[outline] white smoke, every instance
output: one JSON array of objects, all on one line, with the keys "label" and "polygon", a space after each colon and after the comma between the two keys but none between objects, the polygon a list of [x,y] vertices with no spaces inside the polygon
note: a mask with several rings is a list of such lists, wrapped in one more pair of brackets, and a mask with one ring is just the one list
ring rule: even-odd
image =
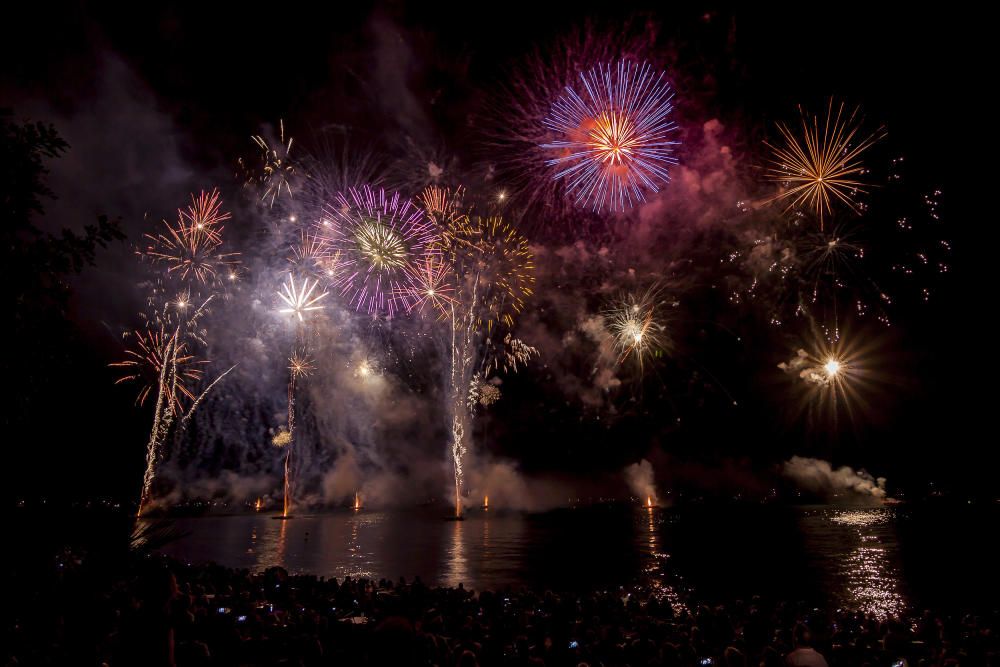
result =
[{"label": "white smoke", "polygon": [[633,495],[637,496],[642,500],[651,499],[653,503],[657,503],[657,494],[654,480],[655,478],[652,464],[647,459],[643,459],[638,462],[630,465],[625,468],[623,473]]},{"label": "white smoke", "polygon": [[823,368],[815,363],[804,349],[797,350],[796,355],[786,362],[779,363],[777,367],[788,374],[796,374],[807,383],[819,385],[827,385],[831,383],[831,377],[830,373],[826,373]]},{"label": "white smoke", "polygon": [[826,495],[834,495],[848,493],[861,497],[882,500],[886,498],[886,478],[882,477],[875,478],[864,470],[856,471],[848,466],[844,466],[834,469],[830,462],[813,458],[794,456],[784,463],[782,469],[783,474],[795,481],[799,486],[809,491]]}]

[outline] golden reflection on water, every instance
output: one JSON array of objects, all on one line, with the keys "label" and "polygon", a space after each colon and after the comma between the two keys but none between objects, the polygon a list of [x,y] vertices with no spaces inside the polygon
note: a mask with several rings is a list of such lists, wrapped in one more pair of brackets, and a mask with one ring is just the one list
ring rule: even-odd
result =
[{"label": "golden reflection on water", "polygon": [[[251,527],[251,546],[247,549],[248,553],[253,553],[256,557],[256,570],[260,571],[273,566],[280,566],[286,568],[287,520],[280,520],[262,524],[255,522]],[[267,528],[275,528],[272,530],[258,530],[261,525]],[[274,527],[275,522],[278,526]]]},{"label": "golden reflection on water", "polygon": [[355,578],[372,578],[371,561],[363,548],[360,538],[360,530],[362,526],[376,521],[369,515],[362,514],[356,509],[350,520],[350,528],[347,546],[348,561],[344,568],[343,574]]},{"label": "golden reflection on water", "polygon": [[450,543],[445,550],[446,556],[444,583],[449,586],[456,586],[460,583],[464,583],[469,577],[468,563],[463,538],[463,531],[464,521],[452,521],[453,528],[450,532]]},{"label": "golden reflection on water", "polygon": [[665,601],[670,604],[675,614],[679,614],[684,610],[684,606],[675,588],[668,583],[667,573],[664,571],[670,554],[660,552],[658,530],[660,519],[656,507],[648,505],[642,509],[645,513],[646,545],[649,556],[648,562],[644,569],[654,594],[661,602]]},{"label": "golden reflection on water", "polygon": [[847,588],[855,607],[879,619],[900,615],[905,611],[906,603],[900,592],[901,584],[888,542],[894,541],[893,513],[884,507],[867,509],[833,510],[829,518],[831,523],[844,527],[851,531],[856,539],[843,565],[843,572],[847,580]]}]

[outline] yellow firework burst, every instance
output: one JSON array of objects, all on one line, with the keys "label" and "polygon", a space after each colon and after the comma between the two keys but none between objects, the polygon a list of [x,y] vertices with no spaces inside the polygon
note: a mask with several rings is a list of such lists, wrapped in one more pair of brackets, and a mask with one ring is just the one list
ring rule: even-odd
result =
[{"label": "yellow firework burst", "polygon": [[843,102],[835,107],[831,98],[824,119],[801,110],[801,125],[799,133],[785,124],[777,124],[783,141],[778,144],[764,143],[771,151],[767,173],[769,179],[780,183],[786,188],[769,201],[787,201],[787,209],[808,208],[818,217],[821,230],[824,225],[824,218],[832,213],[837,201],[857,213],[861,208],[857,196],[866,192],[867,184],[861,179],[866,170],[861,158],[865,151],[886,135],[882,128],[869,135],[862,135],[857,110],[847,114]]},{"label": "yellow firework burst", "polygon": [[443,255],[454,268],[461,300],[474,300],[478,315],[478,325],[490,330],[496,325],[513,326],[513,317],[522,310],[525,299],[533,293],[535,280],[533,257],[527,240],[500,217],[462,216],[454,219],[442,234]]},{"label": "yellow firework burst", "polygon": [[401,269],[407,265],[408,250],[401,235],[378,219],[371,218],[365,220],[355,228],[355,243],[358,251],[374,269],[381,271],[389,269]]}]

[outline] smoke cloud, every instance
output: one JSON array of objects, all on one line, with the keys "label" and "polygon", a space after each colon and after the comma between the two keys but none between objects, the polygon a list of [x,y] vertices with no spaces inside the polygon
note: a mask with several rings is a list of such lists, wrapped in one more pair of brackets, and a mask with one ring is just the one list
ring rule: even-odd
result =
[{"label": "smoke cloud", "polygon": [[846,465],[835,469],[830,462],[820,459],[794,456],[784,463],[782,469],[783,474],[795,481],[799,486],[811,492],[828,496],[851,495],[859,499],[883,500],[887,497],[885,488],[886,478],[882,477],[875,478],[864,470],[856,471]]},{"label": "smoke cloud", "polygon": [[627,483],[633,495],[637,496],[642,500],[651,499],[653,503],[657,503],[657,494],[654,479],[654,472],[653,467],[649,460],[645,458],[636,463],[631,464],[624,469],[623,473]]}]

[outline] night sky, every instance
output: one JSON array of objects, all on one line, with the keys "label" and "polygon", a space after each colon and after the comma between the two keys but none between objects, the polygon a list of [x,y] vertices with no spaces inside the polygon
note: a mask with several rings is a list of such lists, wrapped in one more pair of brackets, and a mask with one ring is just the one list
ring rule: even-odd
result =
[{"label": "night sky", "polygon": [[[271,213],[248,199],[235,175],[237,157],[253,155],[250,135],[273,132],[280,118],[302,151],[372,174],[416,197],[427,161],[446,166],[442,183],[488,194],[506,186],[483,178],[489,164],[503,173],[504,156],[486,141],[512,80],[532,53],[556,53],[565,34],[642,43],[646,59],[665,69],[677,91],[678,165],[663,195],[623,216],[548,216],[535,210],[505,210],[533,245],[537,266],[537,296],[529,300],[513,332],[541,353],[525,370],[502,378],[503,399],[474,420],[478,458],[512,466],[533,487],[550,486],[554,495],[624,494],[621,470],[644,457],[653,463],[658,485],[721,497],[767,495],[782,461],[799,454],[887,477],[890,493],[919,499],[935,488],[988,498],[998,494],[992,408],[990,261],[995,239],[991,196],[969,185],[988,149],[990,108],[977,103],[984,81],[969,18],[949,9],[921,14],[842,4],[756,9],[579,3],[560,8],[525,2],[479,9],[396,2],[225,9],[208,3],[152,8],[89,4],[52,8],[19,7],[5,21],[13,37],[0,44],[0,103],[17,118],[51,122],[71,146],[66,156],[50,162],[49,185],[58,198],[35,223],[43,229],[80,228],[102,213],[121,220],[128,239],[98,253],[95,266],[74,277],[63,362],[37,393],[31,422],[9,419],[6,496],[134,497],[140,479],[151,411],[134,406],[135,387],[112,385],[124,330],[135,327],[144,296],[140,265],[132,251],[144,233],[187,201],[189,193],[218,186],[234,216],[228,227],[249,272],[241,294],[216,311],[211,354],[217,373],[239,360],[239,375],[202,408],[179,482],[208,493],[222,492],[205,479],[256,480],[246,488],[276,490],[280,460],[267,443],[285,401],[283,344],[253,301],[274,296],[266,274],[283,261],[261,238]],[[889,134],[866,157],[874,182],[885,183],[892,158],[905,156],[904,186],[874,189],[865,223],[866,271],[892,294],[891,326],[845,314],[843,336],[863,343],[874,379],[851,410],[818,416],[802,405],[803,386],[779,369],[810,336],[807,321],[767,322],[774,299],[732,304],[730,292],[747,274],[725,260],[763,215],[740,215],[738,199],[761,200],[773,186],[762,178],[763,140],[775,138],[776,121],[795,122],[797,104],[819,110],[830,95],[862,108],[866,129],[884,126]],[[316,489],[333,487],[337,458],[351,452],[359,479],[405,480],[407,501],[447,492],[446,432],[435,397],[442,373],[432,352],[403,320],[382,327],[337,310],[343,334],[329,354],[378,353],[390,389],[376,401],[342,392],[347,378],[337,360],[304,398]],[[667,296],[671,351],[647,364],[645,372],[597,360],[579,324],[616,294],[655,283]],[[906,282],[889,275],[887,265],[942,240],[949,242],[948,272]],[[900,210],[919,217],[923,195],[939,190],[940,224],[902,243],[892,228]],[[621,382],[604,391],[594,379],[602,367]],[[261,342],[255,357],[240,345],[246,339]],[[7,350],[5,354],[30,357],[40,350]]]}]

